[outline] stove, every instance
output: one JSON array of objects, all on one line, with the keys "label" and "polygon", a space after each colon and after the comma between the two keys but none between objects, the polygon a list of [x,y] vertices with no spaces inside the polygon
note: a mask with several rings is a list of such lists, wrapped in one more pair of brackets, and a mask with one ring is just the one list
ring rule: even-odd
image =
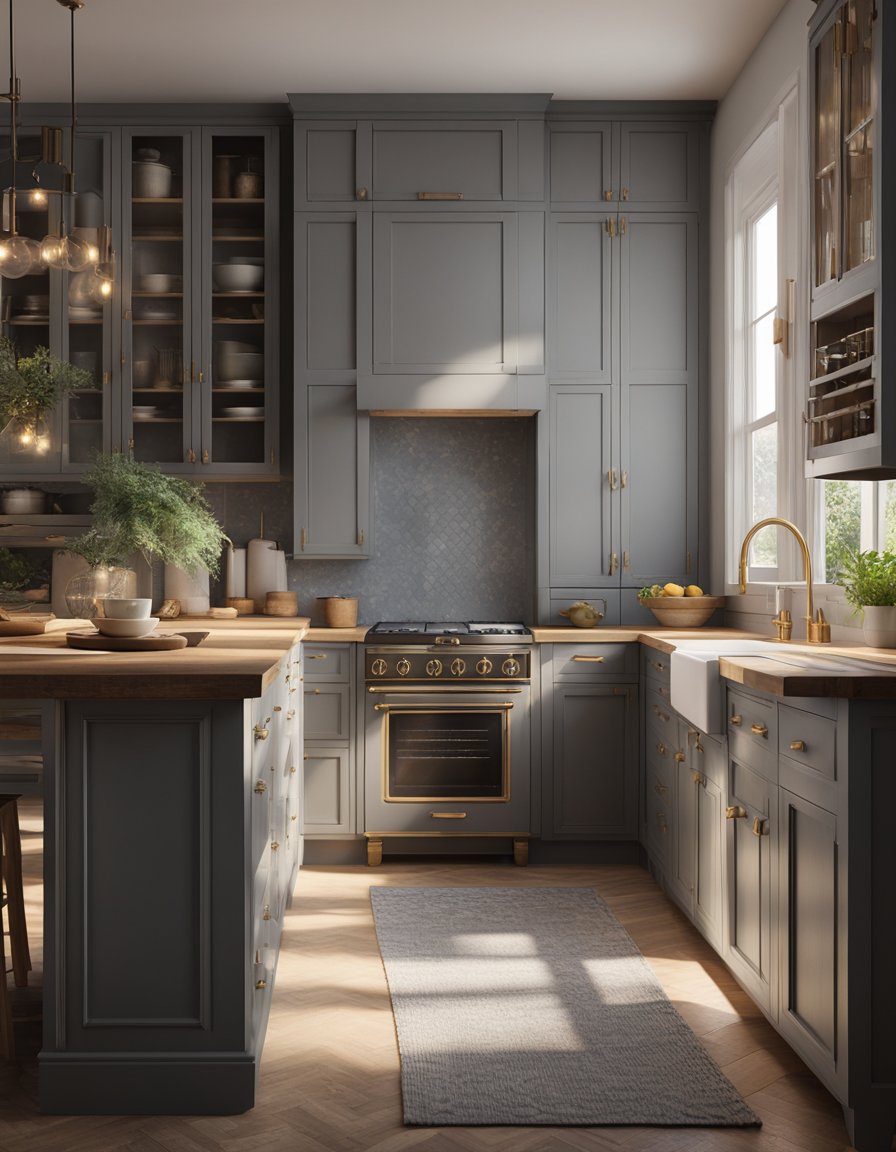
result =
[{"label": "stove", "polygon": [[452,682],[528,680],[530,676],[530,652],[527,646],[532,644],[532,634],[523,623],[471,622],[387,622],[376,623],[366,634],[365,672],[367,681]]},{"label": "stove", "polygon": [[532,642],[532,634],[523,623],[467,622],[387,622],[376,623],[368,631],[364,640],[369,643],[439,643],[439,637],[445,637],[450,644],[469,643],[500,643],[509,640],[515,644]]}]

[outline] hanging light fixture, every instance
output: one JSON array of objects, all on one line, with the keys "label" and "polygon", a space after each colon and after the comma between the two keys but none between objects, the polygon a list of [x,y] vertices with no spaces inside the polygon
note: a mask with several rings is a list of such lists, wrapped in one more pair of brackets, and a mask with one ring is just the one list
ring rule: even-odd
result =
[{"label": "hanging light fixture", "polygon": [[[21,84],[15,69],[14,0],[9,0],[10,84],[9,92],[0,96],[10,102],[10,144],[11,186],[3,191],[2,230],[0,237],[0,275],[15,278],[48,268],[77,272],[93,267],[97,282],[90,294],[100,300],[110,297],[114,275],[114,256],[111,249],[111,230],[105,226],[98,227],[96,243],[74,235],[74,209],[76,193],[75,154],[77,119],[75,88],[75,13],[84,7],[84,0],[58,0],[70,13],[70,92],[71,122],[68,165],[64,161],[62,130],[56,127],[41,128],[41,153],[32,170],[33,188],[27,191],[17,188],[17,167],[26,161],[19,154],[18,127],[18,106],[21,101]],[[59,229],[48,233],[41,242],[17,233],[16,199],[26,195],[33,207],[45,207],[50,196],[60,196]],[[37,165],[54,166],[62,169],[62,187],[58,189],[43,187]],[[66,216],[73,227],[70,235],[67,225]]]}]

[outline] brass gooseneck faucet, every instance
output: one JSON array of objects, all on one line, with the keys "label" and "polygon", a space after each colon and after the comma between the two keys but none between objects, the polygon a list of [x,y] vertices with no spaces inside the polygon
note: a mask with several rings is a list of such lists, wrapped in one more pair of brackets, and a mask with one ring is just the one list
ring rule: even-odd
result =
[{"label": "brass gooseneck faucet", "polygon": [[[748,531],[741,545],[739,565],[739,590],[742,594],[746,592],[748,551],[751,540],[758,531],[768,526],[778,526],[789,530],[798,542],[802,554],[804,574],[807,590],[806,627],[806,637],[809,643],[831,643],[830,626],[820,608],[816,614],[813,607],[812,572],[811,558],[807,542],[797,526],[785,519],[776,517],[768,517],[754,524]],[[779,638],[788,640],[790,631],[789,624],[789,614],[783,612],[772,620],[778,629]]]}]

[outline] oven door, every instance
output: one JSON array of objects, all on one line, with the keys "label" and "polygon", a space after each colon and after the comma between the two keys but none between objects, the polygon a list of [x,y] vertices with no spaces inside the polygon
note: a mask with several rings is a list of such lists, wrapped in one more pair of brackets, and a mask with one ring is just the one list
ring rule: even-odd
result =
[{"label": "oven door", "polygon": [[383,685],[370,685],[367,695],[365,778],[365,831],[467,835],[529,832],[529,684],[515,684],[503,688],[496,685],[464,691],[449,687],[404,691]]}]

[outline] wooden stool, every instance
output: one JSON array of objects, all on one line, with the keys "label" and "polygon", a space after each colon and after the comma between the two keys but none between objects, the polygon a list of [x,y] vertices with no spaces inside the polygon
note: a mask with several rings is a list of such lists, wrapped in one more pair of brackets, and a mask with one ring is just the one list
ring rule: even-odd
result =
[{"label": "wooden stool", "polygon": [[[2,842],[2,879],[3,887],[0,908],[7,908],[8,930],[15,987],[26,987],[28,981],[27,974],[31,967],[25,915],[20,831],[18,822],[17,795],[0,795],[0,838]],[[8,986],[5,953],[4,931],[0,930],[0,1029],[0,1050],[7,1060],[15,1060],[15,1049],[10,996]]]}]

